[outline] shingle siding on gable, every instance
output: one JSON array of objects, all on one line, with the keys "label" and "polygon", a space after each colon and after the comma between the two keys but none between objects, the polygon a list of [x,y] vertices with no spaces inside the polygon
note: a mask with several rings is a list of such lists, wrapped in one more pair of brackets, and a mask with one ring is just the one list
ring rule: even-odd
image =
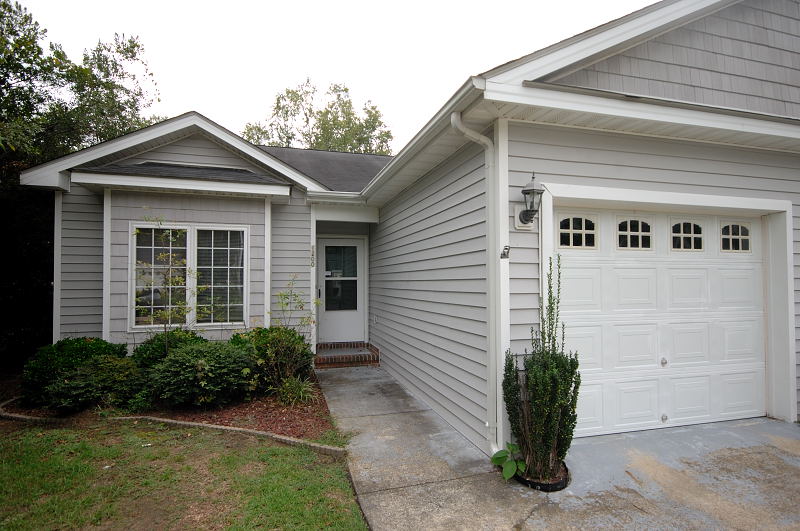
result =
[{"label": "shingle siding on gable", "polygon": [[380,210],[380,224],[373,226],[370,236],[369,310],[370,314],[370,341],[380,349],[382,366],[473,442],[486,452],[487,333],[486,204],[483,149],[472,146],[453,157],[441,167],[412,185]]},{"label": "shingle siding on gable", "polygon": [[621,92],[796,118],[800,118],[800,3],[795,0],[748,0],[664,34],[619,54],[552,81],[557,84]]}]

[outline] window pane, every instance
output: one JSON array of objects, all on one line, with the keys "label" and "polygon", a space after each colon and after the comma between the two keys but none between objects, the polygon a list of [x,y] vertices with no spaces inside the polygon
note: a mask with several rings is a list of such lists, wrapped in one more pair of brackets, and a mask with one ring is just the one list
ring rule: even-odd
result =
[{"label": "window pane", "polygon": [[730,250],[730,239],[728,238],[723,238],[722,241],[722,250]]},{"label": "window pane", "polygon": [[153,249],[154,260],[154,264],[159,265],[169,265],[171,256],[170,249],[166,247],[157,247]]},{"label": "window pane", "polygon": [[624,221],[619,224],[619,231],[626,232],[628,231],[628,222],[626,221]]},{"label": "window pane", "polygon": [[595,245],[595,235],[593,234],[586,234],[585,237],[586,246],[589,247],[594,247]]},{"label": "window pane", "polygon": [[684,237],[683,240],[683,249],[691,249],[692,247],[691,241],[691,237]]},{"label": "window pane", "polygon": [[741,243],[742,245],[742,250],[744,251],[748,251],[750,250],[749,241],[748,239],[744,239]]},{"label": "window pane", "polygon": [[681,241],[679,237],[673,237],[672,240],[672,248],[675,249],[679,249],[681,248],[680,243]]},{"label": "window pane", "polygon": [[357,280],[325,280],[325,307],[326,311],[352,310],[357,310]]},{"label": "window pane", "polygon": [[357,248],[354,246],[325,246],[325,252],[326,256],[325,261],[325,271],[330,273],[330,277],[357,277]]},{"label": "window pane", "polygon": [[701,250],[702,250],[702,238],[698,237],[695,237],[694,240],[694,249]]},{"label": "window pane", "polygon": [[631,246],[632,248],[636,248],[640,247],[639,242],[639,236],[637,235],[631,235],[630,240]]},{"label": "window pane", "polygon": [[209,268],[199,268],[197,275],[197,284],[201,286],[206,285],[211,285],[212,281],[212,270]]},{"label": "window pane", "polygon": [[227,268],[213,268],[213,286],[228,286],[228,272]]},{"label": "window pane", "polygon": [[171,232],[172,247],[181,247],[186,248],[186,230],[173,229]]},{"label": "window pane", "polygon": [[740,241],[738,238],[734,238],[731,240],[732,248],[735,252],[736,251],[740,250]]},{"label": "window pane", "polygon": [[702,234],[702,229],[700,225],[694,224],[693,227],[694,234]]},{"label": "window pane", "polygon": [[153,229],[153,235],[154,239],[153,244],[158,247],[168,247],[170,243],[169,229]]},{"label": "window pane", "polygon": [[241,231],[230,231],[230,248],[243,248],[243,236],[245,234]]},{"label": "window pane", "polygon": [[743,226],[740,227],[740,232],[742,236],[749,236],[749,230],[747,227]]},{"label": "window pane", "polygon": [[684,222],[682,226],[682,230],[683,234],[691,234],[691,223],[688,222]]},{"label": "window pane", "polygon": [[572,238],[573,236],[573,240],[572,244],[574,247],[578,247],[583,246],[583,241],[582,234],[578,233],[573,233]]},{"label": "window pane", "polygon": [[571,234],[562,232],[561,234],[560,232],[560,245],[563,246],[569,246],[570,242],[570,235]]},{"label": "window pane", "polygon": [[152,257],[153,252],[152,248],[148,247],[149,248],[136,248],[136,261],[142,265],[147,264],[153,264],[153,255]]},{"label": "window pane", "polygon": [[233,287],[228,289],[228,302],[231,304],[243,304],[243,287]]},{"label": "window pane", "polygon": [[679,234],[680,232],[680,224],[674,224],[672,227],[672,233],[675,234]]},{"label": "window pane", "polygon": [[229,271],[229,282],[231,286],[238,286],[243,285],[243,268],[231,268]]},{"label": "window pane", "polygon": [[231,305],[229,311],[229,320],[232,322],[239,322],[244,320],[243,315],[243,306],[239,305]]},{"label": "window pane", "polygon": [[153,229],[147,228],[140,228],[136,230],[136,245],[139,246],[152,247],[153,235]]},{"label": "window pane", "polygon": [[228,248],[228,231],[223,231],[215,230],[213,236],[213,244],[214,248]]},{"label": "window pane", "polygon": [[594,222],[588,219],[586,219],[585,222],[585,229],[588,230],[594,230],[595,226],[594,227]]},{"label": "window pane", "polygon": [[210,287],[202,289],[198,289],[197,298],[198,305],[207,305],[211,303],[212,299],[212,289]]},{"label": "window pane", "polygon": [[722,235],[730,235],[730,225],[727,225],[722,228]]},{"label": "window pane", "polygon": [[228,266],[228,249],[222,249],[214,248],[213,253],[213,266]]},{"label": "window pane", "polygon": [[630,223],[630,230],[633,232],[638,232],[639,230],[639,221],[637,220],[631,220]]},{"label": "window pane", "polygon": [[207,267],[212,265],[212,251],[209,249],[198,249],[197,254],[197,259],[198,267]]},{"label": "window pane", "polygon": [[649,223],[645,222],[642,222],[641,224],[642,228],[642,232],[649,233],[650,231],[650,227]]},{"label": "window pane", "polygon": [[572,228],[575,230],[579,230],[583,229],[583,227],[582,218],[578,217],[573,217],[572,220]]},{"label": "window pane", "polygon": [[569,218],[565,218],[560,221],[560,229],[569,229],[569,223],[570,219]]},{"label": "window pane", "polygon": [[739,235],[739,225],[732,225],[732,235],[737,236]]},{"label": "window pane", "polygon": [[645,248],[649,249],[651,244],[650,243],[650,236],[642,236],[642,248]]},{"label": "window pane", "polygon": [[622,248],[626,248],[627,246],[627,236],[625,235],[619,235],[618,240],[619,238],[619,247]]},{"label": "window pane", "polygon": [[208,248],[212,247],[212,231],[208,230],[200,230],[197,232],[198,238],[198,244],[197,242],[198,247],[204,247]]},{"label": "window pane", "polygon": [[239,267],[243,265],[243,261],[244,249],[231,249],[229,252],[229,260],[228,265],[232,266]]}]

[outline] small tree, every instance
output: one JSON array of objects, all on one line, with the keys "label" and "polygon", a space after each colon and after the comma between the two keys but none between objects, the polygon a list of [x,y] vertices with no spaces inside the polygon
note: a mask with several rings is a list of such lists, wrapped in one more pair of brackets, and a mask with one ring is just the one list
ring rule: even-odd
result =
[{"label": "small tree", "polygon": [[[303,294],[295,289],[297,275],[293,274],[287,284],[287,288],[276,295],[277,299],[278,309],[276,312],[270,312],[271,325],[286,328],[291,328],[308,338],[311,327],[316,323],[313,309],[307,308],[307,304]],[[312,299],[312,306],[316,307],[319,303],[319,299]]]},{"label": "small tree", "polygon": [[557,270],[555,292],[553,284],[553,261],[551,257],[547,277],[547,303],[540,306],[540,324],[538,332],[532,327],[532,350],[521,355],[507,353],[504,367],[503,394],[512,431],[525,464],[526,476],[534,480],[546,482],[559,476],[561,465],[571,444],[577,419],[576,411],[580,381],[577,353],[564,353],[565,325],[560,321],[559,310],[561,291],[561,264],[559,255],[557,262]]}]

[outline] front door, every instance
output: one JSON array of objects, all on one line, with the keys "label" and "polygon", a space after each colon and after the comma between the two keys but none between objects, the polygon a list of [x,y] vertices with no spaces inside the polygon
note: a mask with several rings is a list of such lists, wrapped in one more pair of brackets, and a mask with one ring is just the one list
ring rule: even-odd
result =
[{"label": "front door", "polygon": [[318,310],[318,343],[356,341],[366,341],[364,271],[365,271],[364,240],[357,238],[328,238],[318,240],[318,252],[320,259],[317,267],[318,275],[318,297],[321,303]]}]

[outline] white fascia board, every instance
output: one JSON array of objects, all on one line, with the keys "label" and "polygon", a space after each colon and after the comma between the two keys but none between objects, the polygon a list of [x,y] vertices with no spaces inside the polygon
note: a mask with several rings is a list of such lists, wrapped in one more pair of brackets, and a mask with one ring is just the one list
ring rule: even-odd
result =
[{"label": "white fascia board", "polygon": [[317,221],[337,221],[346,222],[375,223],[379,223],[379,212],[378,208],[374,207],[350,205],[334,205],[316,204],[314,207]]},{"label": "white fascia board", "polygon": [[238,183],[175,178],[135,176],[87,173],[73,171],[72,176],[72,181],[81,184],[122,189],[174,191],[183,192],[214,192],[247,195],[268,196],[290,196],[290,185],[265,185],[245,183]]},{"label": "white fascia board", "polygon": [[707,10],[724,7],[735,2],[715,0],[680,0],[616,26],[548,53],[536,59],[532,59],[517,66],[488,77],[493,82],[512,84],[519,84],[526,80],[536,80],[614,47],[641,36],[664,29],[671,29],[672,24],[698,13],[706,14]]},{"label": "white fascia board", "polygon": [[308,191],[306,196],[308,201],[315,204],[320,203],[330,203],[350,205],[364,205],[366,201],[360,192],[323,191]]},{"label": "white fascia board", "polygon": [[552,90],[532,87],[516,86],[487,82],[484,96],[486,100],[507,103],[512,103],[545,108],[559,109],[642,120],[649,120],[666,123],[782,137],[800,140],[800,125],[704,111],[671,107],[656,104],[623,100],[563,91],[556,89]]},{"label": "white fascia board", "polygon": [[59,189],[67,192],[69,187],[62,172],[92,161],[178,131],[194,127],[201,130],[222,142],[285,175],[308,190],[326,190],[320,184],[241,138],[197,113],[189,113],[161,123],[85,149],[24,171],[19,178],[22,185]]}]

